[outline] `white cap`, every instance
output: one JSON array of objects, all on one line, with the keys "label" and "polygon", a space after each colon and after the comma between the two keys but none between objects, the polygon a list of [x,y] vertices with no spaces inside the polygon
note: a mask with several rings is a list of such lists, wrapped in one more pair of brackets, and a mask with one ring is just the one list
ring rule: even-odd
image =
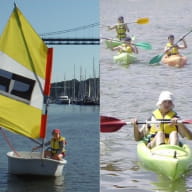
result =
[{"label": "white cap", "polygon": [[162,91],[160,94],[158,101],[156,104],[158,107],[161,103],[162,104],[163,101],[168,100],[172,101],[172,104],[174,99],[174,98],[172,93],[168,91]]}]

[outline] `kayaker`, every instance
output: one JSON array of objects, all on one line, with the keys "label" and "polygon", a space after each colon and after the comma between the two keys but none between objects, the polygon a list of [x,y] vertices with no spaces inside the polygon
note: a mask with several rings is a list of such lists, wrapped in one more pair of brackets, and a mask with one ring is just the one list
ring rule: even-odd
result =
[{"label": "kayaker", "polygon": [[[47,158],[51,158],[57,160],[62,160],[65,156],[65,149],[66,141],[65,137],[63,137],[62,138],[60,129],[54,129],[52,132],[52,136],[51,140],[45,143],[45,147],[46,146],[50,145],[51,146],[47,148],[44,153],[44,157]],[[32,149],[32,151],[36,150],[42,147],[42,145],[41,145],[39,146],[38,146]]]},{"label": "kayaker", "polygon": [[138,54],[138,50],[136,46],[133,44],[132,45],[132,41],[131,37],[126,37],[123,44],[120,45],[116,47],[112,48],[112,50],[117,50],[121,53],[125,52],[126,53],[134,53]]},{"label": "kayaker", "polygon": [[167,91],[162,91],[159,97],[157,104],[156,104],[158,108],[154,111],[153,110],[152,116],[147,120],[151,121],[155,121],[159,119],[170,120],[171,122],[172,123],[151,124],[144,125],[140,130],[137,124],[137,120],[135,119],[131,120],[134,127],[134,136],[136,141],[143,139],[146,141],[147,145],[149,148],[153,148],[155,146],[163,144],[168,143],[172,145],[178,145],[180,144],[179,139],[179,135],[181,135],[181,137],[186,137],[191,140],[192,140],[192,132],[182,123],[178,122],[179,118],[179,117],[175,111],[173,111],[174,105],[173,101],[174,101],[173,95],[171,92]]},{"label": "kayaker", "polygon": [[179,50],[179,49],[183,49],[187,48],[187,44],[185,40],[186,39],[181,39],[181,40],[183,43],[183,45],[175,45],[174,42],[174,35],[169,35],[168,38],[168,42],[165,47],[164,50],[166,54],[164,55],[168,57],[172,55],[180,55]]},{"label": "kayaker", "polygon": [[118,17],[118,23],[113,26],[108,26],[108,29],[111,30],[115,29],[117,34],[117,38],[120,40],[124,40],[127,36],[127,34],[125,33],[129,32],[129,29],[127,24],[125,23],[124,22],[124,18],[125,17],[122,16]]}]

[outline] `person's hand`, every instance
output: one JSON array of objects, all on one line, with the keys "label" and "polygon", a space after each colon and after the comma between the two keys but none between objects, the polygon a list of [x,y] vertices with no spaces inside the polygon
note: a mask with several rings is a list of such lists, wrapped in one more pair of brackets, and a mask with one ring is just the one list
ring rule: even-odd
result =
[{"label": "person's hand", "polygon": [[174,126],[178,124],[178,122],[179,118],[175,117],[171,119],[171,121],[170,125]]},{"label": "person's hand", "polygon": [[135,118],[130,120],[132,125],[135,126],[137,125],[137,119]]}]

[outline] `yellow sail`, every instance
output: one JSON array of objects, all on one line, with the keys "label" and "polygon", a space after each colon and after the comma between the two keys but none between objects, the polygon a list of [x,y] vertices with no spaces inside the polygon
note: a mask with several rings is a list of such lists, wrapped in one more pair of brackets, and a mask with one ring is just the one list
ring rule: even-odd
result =
[{"label": "yellow sail", "polygon": [[45,85],[48,50],[47,46],[44,43],[18,8],[17,9],[16,5],[1,36],[0,41],[0,126],[6,129],[31,138],[39,138],[42,134],[42,130],[41,123],[42,119],[43,97]]}]

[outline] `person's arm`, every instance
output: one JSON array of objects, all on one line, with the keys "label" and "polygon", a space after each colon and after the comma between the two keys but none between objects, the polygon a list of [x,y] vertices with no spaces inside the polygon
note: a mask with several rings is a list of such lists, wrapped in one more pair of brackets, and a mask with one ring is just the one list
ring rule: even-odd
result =
[{"label": "person's arm", "polygon": [[178,129],[178,131],[182,137],[186,137],[187,138],[190,140],[192,140],[192,132],[182,123],[177,123]]},{"label": "person's arm", "polygon": [[138,48],[134,45],[132,45],[132,49],[134,53],[138,54]]},{"label": "person's arm", "polygon": [[125,24],[126,31],[129,32],[130,32],[129,28],[127,24]]},{"label": "person's arm", "polygon": [[108,30],[111,30],[116,29],[116,25],[112,26],[108,26]]},{"label": "person's arm", "polygon": [[135,119],[131,120],[131,121],[134,128],[134,137],[136,141],[137,141],[141,140],[144,136],[143,132],[139,129],[137,122],[137,121],[138,120]]},{"label": "person's arm", "polygon": [[57,151],[57,155],[58,154],[62,153],[64,148],[65,148],[66,142],[66,140],[64,138],[63,140],[59,142],[59,146],[60,146],[59,150]]},{"label": "person's arm", "polygon": [[192,140],[192,133],[183,123],[179,123],[178,120],[180,120],[179,116],[177,116],[171,119],[171,122],[172,120],[171,124],[177,126],[178,127],[178,131],[181,136],[184,137],[189,138],[187,139]]},{"label": "person's arm", "polygon": [[178,45],[178,49],[183,49],[187,48],[187,44],[185,40],[186,39],[182,39],[183,43],[183,45]]},{"label": "person's arm", "polygon": [[122,50],[122,46],[119,46],[111,48],[112,51],[118,51]]}]

